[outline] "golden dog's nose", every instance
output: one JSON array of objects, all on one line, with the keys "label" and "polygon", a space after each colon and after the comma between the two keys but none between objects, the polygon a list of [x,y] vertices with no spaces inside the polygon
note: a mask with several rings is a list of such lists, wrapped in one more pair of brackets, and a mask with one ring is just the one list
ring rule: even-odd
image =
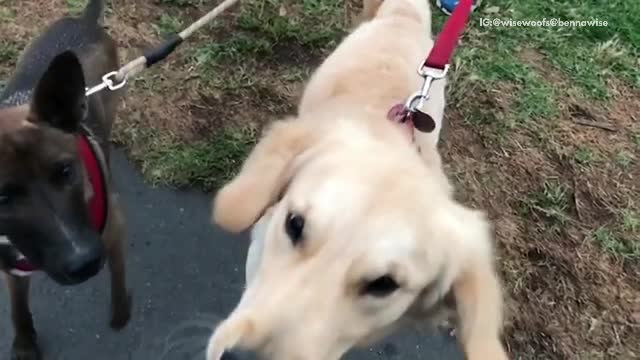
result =
[{"label": "golden dog's nose", "polygon": [[222,356],[221,360],[259,360],[259,357],[257,355],[250,351],[244,350],[237,350],[233,349],[231,350],[225,351]]}]

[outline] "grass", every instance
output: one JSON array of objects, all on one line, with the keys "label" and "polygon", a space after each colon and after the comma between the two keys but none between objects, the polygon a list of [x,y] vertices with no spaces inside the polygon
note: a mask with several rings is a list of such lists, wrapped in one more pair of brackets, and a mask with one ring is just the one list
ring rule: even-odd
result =
[{"label": "grass", "polygon": [[2,39],[0,42],[0,62],[5,63],[15,63],[19,54],[19,50],[18,46],[14,43],[10,41]]},{"label": "grass", "polygon": [[[543,70],[556,71],[571,82],[570,86],[586,97],[594,99],[606,99],[609,95],[605,80],[615,77],[624,79],[629,85],[640,87],[640,71],[636,61],[640,46],[636,29],[640,28],[637,18],[629,16],[633,11],[640,12],[640,4],[614,0],[610,6],[592,2],[576,4],[558,0],[533,3],[523,0],[496,0],[491,3],[492,7],[499,9],[497,13],[478,15],[483,17],[519,20],[536,20],[556,18],[564,20],[580,20],[596,18],[609,20],[607,27],[580,27],[576,28],[558,27],[528,27],[524,28],[506,27],[481,27],[477,23],[472,32],[475,38],[470,40],[474,51],[471,57],[460,59],[470,63],[472,72],[489,81],[519,81],[527,72],[518,56],[525,49],[533,49],[544,58]],[[546,77],[550,73],[537,71],[539,76]]]},{"label": "grass", "polygon": [[531,210],[541,212],[543,216],[549,220],[551,220],[554,225],[562,225],[569,219],[567,212],[569,208],[569,202],[568,187],[555,179],[549,179],[543,183],[542,189],[532,195],[532,197],[528,203]]},{"label": "grass", "polygon": [[172,34],[178,33],[183,30],[185,25],[183,21],[179,17],[173,16],[166,14],[162,14],[159,20],[158,24],[153,24],[156,30],[160,36],[165,37]]},{"label": "grass", "polygon": [[157,185],[170,185],[178,187],[187,187],[196,182],[207,190],[212,190],[231,179],[240,165],[243,158],[254,144],[255,134],[251,129],[242,129],[242,131],[222,131],[206,141],[201,141],[187,145],[179,143],[158,143],[142,170],[148,179]]},{"label": "grass", "polygon": [[631,152],[627,151],[621,151],[616,154],[615,160],[618,165],[623,169],[629,169],[634,162],[635,159],[633,154]]},{"label": "grass", "polygon": [[622,217],[622,225],[624,230],[629,232],[633,234],[636,233],[640,233],[640,214],[639,214],[633,210],[629,209],[625,209],[621,211]]},{"label": "grass", "polygon": [[160,3],[163,4],[181,7],[191,6],[200,5],[203,3],[203,0],[159,0]]},{"label": "grass", "polygon": [[78,14],[82,12],[86,5],[86,1],[84,0],[65,0],[69,13],[74,14]]},{"label": "grass", "polygon": [[205,87],[215,86],[219,89],[234,89],[252,86],[265,75],[259,71],[264,70],[265,63],[278,67],[282,59],[290,63],[289,69],[279,69],[281,78],[291,78],[298,82],[299,65],[305,66],[305,62],[311,58],[318,58],[332,48],[344,32],[345,26],[342,20],[344,4],[340,1],[334,0],[328,1],[306,0],[297,5],[286,8],[278,0],[246,2],[237,15],[233,36],[193,49],[191,57],[193,62],[209,81],[205,82]]},{"label": "grass", "polygon": [[575,160],[578,164],[586,166],[592,165],[597,159],[597,155],[590,147],[586,146],[580,146],[576,151],[574,157]]},{"label": "grass", "polygon": [[593,232],[592,239],[607,252],[611,255],[627,259],[636,259],[640,258],[640,243],[637,241],[626,242],[617,237],[615,232],[605,227],[600,227]]},{"label": "grass", "polygon": [[239,29],[263,35],[273,43],[293,41],[300,45],[309,47],[324,48],[333,44],[344,34],[344,2],[336,0],[303,0],[296,6],[292,6],[288,9],[282,5],[280,1],[274,0],[248,2],[241,12],[237,20]]},{"label": "grass", "polygon": [[7,7],[0,7],[0,21],[13,21],[15,18],[16,12],[11,9]]}]

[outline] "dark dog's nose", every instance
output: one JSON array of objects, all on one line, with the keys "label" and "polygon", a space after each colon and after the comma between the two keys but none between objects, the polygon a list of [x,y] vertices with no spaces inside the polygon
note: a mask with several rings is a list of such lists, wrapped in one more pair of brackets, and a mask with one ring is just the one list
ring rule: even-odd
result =
[{"label": "dark dog's nose", "polygon": [[85,281],[94,276],[100,271],[103,265],[104,261],[103,253],[101,248],[97,247],[81,254],[76,254],[70,258],[65,267],[65,271],[66,275],[72,282],[77,283]]}]

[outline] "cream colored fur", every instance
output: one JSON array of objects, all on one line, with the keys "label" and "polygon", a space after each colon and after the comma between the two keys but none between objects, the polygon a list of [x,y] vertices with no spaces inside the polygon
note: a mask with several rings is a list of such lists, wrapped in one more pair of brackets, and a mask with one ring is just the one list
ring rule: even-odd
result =
[{"label": "cream colored fur", "polygon": [[[216,194],[213,209],[213,221],[228,231],[240,232],[253,226],[251,244],[246,265],[247,288],[235,310],[215,330],[208,347],[207,360],[219,360],[224,350],[236,347],[250,348],[273,360],[337,360],[352,347],[370,343],[409,321],[436,321],[440,309],[446,308],[445,295],[454,297],[459,339],[468,359],[489,360],[507,359],[500,338],[502,323],[502,291],[493,266],[493,249],[490,226],[483,213],[460,205],[452,198],[452,189],[442,169],[436,148],[445,104],[444,81],[435,82],[426,109],[438,123],[434,133],[417,134],[415,145],[408,140],[400,126],[386,119],[387,110],[417,90],[422,82],[415,69],[432,46],[430,15],[427,0],[366,1],[361,23],[314,73],[305,90],[296,117],[275,122],[247,158],[239,174]],[[400,287],[385,298],[362,294],[363,284],[382,276],[391,276]],[[299,243],[294,244],[284,228],[289,213],[305,217],[304,233]]]}]

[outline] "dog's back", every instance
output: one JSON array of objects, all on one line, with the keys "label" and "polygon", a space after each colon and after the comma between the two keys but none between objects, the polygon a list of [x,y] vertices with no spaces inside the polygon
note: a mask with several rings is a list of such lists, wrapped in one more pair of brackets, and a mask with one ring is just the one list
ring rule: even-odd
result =
[{"label": "dog's back", "polygon": [[[358,26],[323,63],[314,73],[303,95],[299,108],[301,114],[325,108],[345,108],[345,104],[357,109],[370,108],[383,119],[388,111],[395,103],[404,102],[409,95],[420,87],[422,80],[416,71],[420,62],[432,47],[430,11],[427,0],[366,0],[364,4],[363,14],[357,19]],[[443,92],[444,88],[438,88],[437,83],[434,92]]]}]

